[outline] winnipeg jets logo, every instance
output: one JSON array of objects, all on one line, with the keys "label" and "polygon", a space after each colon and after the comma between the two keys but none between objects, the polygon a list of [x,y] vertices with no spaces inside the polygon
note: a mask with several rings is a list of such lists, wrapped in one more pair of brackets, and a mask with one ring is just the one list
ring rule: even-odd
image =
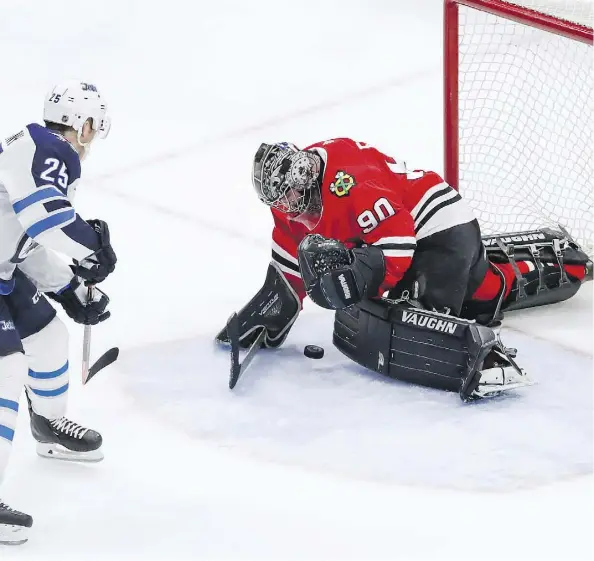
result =
[{"label": "winnipeg jets logo", "polygon": [[453,322],[428,316],[423,314],[412,312],[403,311],[402,316],[402,322],[415,325],[421,327],[426,327],[426,328],[450,334],[455,334],[457,328],[457,324]]}]

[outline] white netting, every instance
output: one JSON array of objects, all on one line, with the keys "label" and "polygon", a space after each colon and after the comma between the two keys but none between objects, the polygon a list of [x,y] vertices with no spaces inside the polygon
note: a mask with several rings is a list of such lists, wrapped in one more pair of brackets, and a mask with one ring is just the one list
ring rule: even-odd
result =
[{"label": "white netting", "polygon": [[[592,172],[593,130],[592,101],[592,45],[460,5],[459,14],[459,189],[475,209],[485,233],[511,232],[560,223],[591,253],[593,233],[593,193]],[[525,0],[513,3],[588,26],[592,26],[593,2]]]},{"label": "white netting", "polygon": [[502,3],[524,7],[539,12],[561,19],[580,24],[588,27],[592,27],[594,14],[593,5],[594,3],[590,0],[550,0],[546,1],[538,0],[530,0],[507,2],[503,1]]}]

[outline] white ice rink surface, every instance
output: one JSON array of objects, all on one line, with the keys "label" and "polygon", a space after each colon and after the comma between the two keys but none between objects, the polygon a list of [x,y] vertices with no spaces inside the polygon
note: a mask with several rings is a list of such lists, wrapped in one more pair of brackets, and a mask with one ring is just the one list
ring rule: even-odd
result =
[{"label": "white ice rink surface", "polygon": [[[35,517],[31,542],[19,548],[0,548],[0,560],[203,560],[592,559],[592,286],[571,301],[553,307],[509,315],[503,337],[539,384],[492,401],[464,406],[457,396],[381,379],[351,365],[330,344],[331,315],[308,304],[283,349],[258,357],[233,394],[227,389],[228,357],[210,342],[232,311],[243,305],[262,284],[269,257],[270,217],[250,190],[250,160],[261,141],[290,140],[300,144],[345,134],[375,144],[417,166],[442,171],[441,78],[441,0],[305,1],[290,5],[265,0],[155,3],[110,0],[93,4],[61,0],[18,3],[0,0],[0,131],[7,134],[40,117],[40,96],[56,78],[80,77],[99,84],[110,104],[114,124],[109,138],[95,147],[84,168],[76,206],[84,217],[108,220],[119,259],[117,271],[104,285],[112,300],[112,320],[94,329],[93,355],[117,345],[123,350],[119,361],[82,389],[77,366],[73,367],[69,416],[103,432],[106,460],[94,466],[55,463],[36,457],[24,407],[1,497]],[[79,364],[82,328],[71,324],[71,365]],[[300,353],[308,342],[325,346],[326,358],[314,363]]]}]

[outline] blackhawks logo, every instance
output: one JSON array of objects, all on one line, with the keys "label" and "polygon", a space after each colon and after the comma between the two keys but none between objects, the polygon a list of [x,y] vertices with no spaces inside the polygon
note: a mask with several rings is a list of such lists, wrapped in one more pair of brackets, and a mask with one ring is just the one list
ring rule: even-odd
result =
[{"label": "blackhawks logo", "polygon": [[330,184],[330,191],[337,196],[341,197],[349,195],[350,189],[357,185],[354,177],[348,174],[343,171],[338,171],[335,177],[335,181]]}]

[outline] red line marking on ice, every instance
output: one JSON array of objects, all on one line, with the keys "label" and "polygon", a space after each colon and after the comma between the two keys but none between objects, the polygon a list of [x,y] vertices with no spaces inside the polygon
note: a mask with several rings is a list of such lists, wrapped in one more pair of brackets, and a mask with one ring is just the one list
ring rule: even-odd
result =
[{"label": "red line marking on ice", "polygon": [[232,238],[260,245],[268,245],[271,240],[248,235],[244,232],[238,232],[222,225],[218,222],[212,222],[188,213],[168,207],[133,194],[127,193],[110,188],[104,184],[105,180],[135,172],[140,169],[145,169],[175,159],[182,158],[214,145],[261,131],[279,124],[323,111],[336,108],[344,104],[380,94],[391,89],[405,85],[409,86],[416,81],[436,72],[438,69],[425,67],[382,83],[358,90],[350,92],[336,98],[318,103],[284,115],[272,117],[260,122],[224,134],[201,140],[182,149],[151,156],[151,157],[103,174],[99,174],[85,181],[85,185],[91,186],[100,183],[102,192],[133,205],[137,208],[143,208],[161,214],[168,215],[176,219],[186,221],[202,228],[214,229]]}]

